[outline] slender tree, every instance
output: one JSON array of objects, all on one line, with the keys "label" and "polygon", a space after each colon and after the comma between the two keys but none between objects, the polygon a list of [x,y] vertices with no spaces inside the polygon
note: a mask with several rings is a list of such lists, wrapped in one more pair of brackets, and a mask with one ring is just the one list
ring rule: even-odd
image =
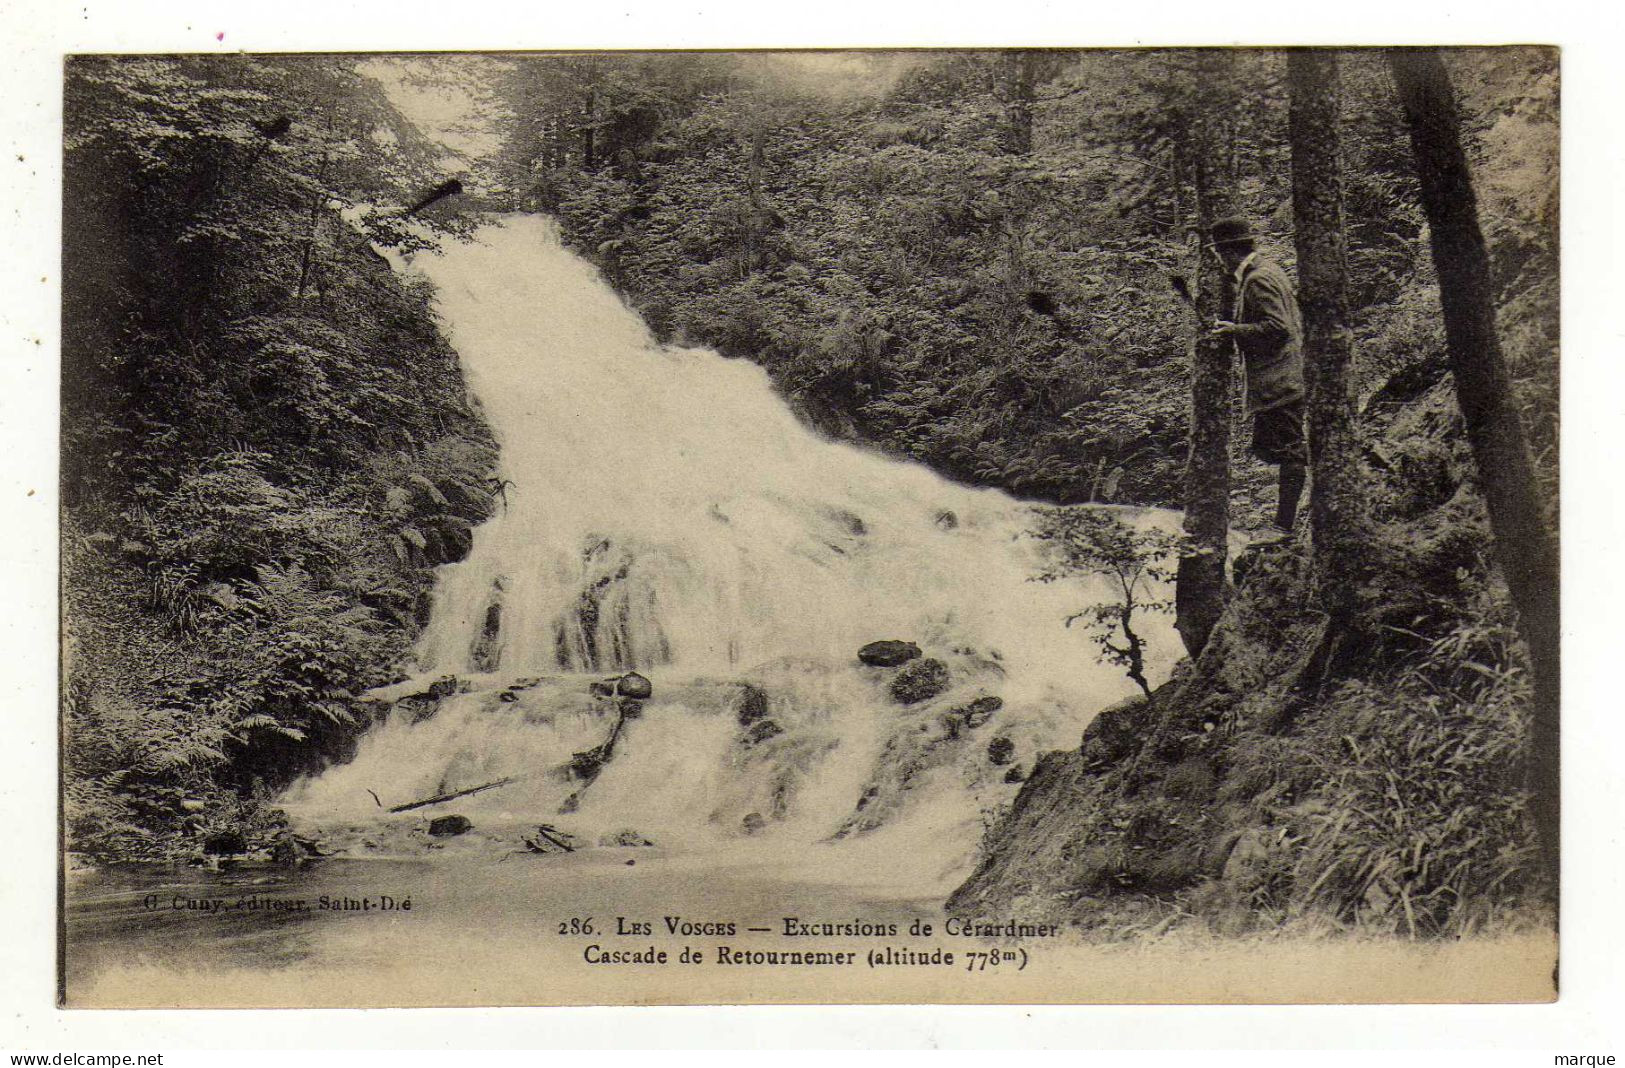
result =
[{"label": "slender tree", "polygon": [[1352,619],[1362,581],[1366,551],[1368,516],[1352,394],[1353,346],[1348,322],[1347,265],[1341,156],[1339,61],[1335,53],[1323,50],[1294,50],[1288,56],[1292,182],[1300,303],[1303,317],[1309,436],[1313,476],[1311,519],[1322,598],[1340,626]]},{"label": "slender tree", "polygon": [[1462,144],[1457,103],[1450,78],[1437,49],[1406,49],[1389,52],[1390,65],[1410,130],[1422,203],[1429,225],[1451,368],[1500,560],[1531,661],[1535,705],[1529,769],[1534,814],[1545,860],[1555,888],[1560,830],[1559,755],[1560,652],[1559,566],[1555,543],[1544,521],[1529,451],[1495,325],[1492,278],[1468,162]]},{"label": "slender tree", "polygon": [[1034,118],[1038,86],[1055,75],[1059,65],[1057,54],[1040,50],[1014,49],[999,53],[995,93],[1004,110],[1005,122],[1000,135],[1001,146],[1005,152],[1014,155],[1029,155],[1033,149]]},{"label": "slender tree", "polygon": [[[1185,478],[1184,528],[1188,545],[1179,562],[1176,583],[1176,627],[1191,657],[1199,656],[1223,610],[1226,593],[1226,563],[1230,522],[1229,415],[1232,380],[1231,341],[1208,336],[1207,326],[1228,316],[1234,301],[1234,281],[1213,256],[1200,255],[1195,300],[1198,322],[1191,374],[1190,446]],[[1204,242],[1213,222],[1234,212],[1235,197],[1229,162],[1228,132],[1234,103],[1235,60],[1232,52],[1216,50],[1202,54],[1195,66],[1194,104],[1191,127],[1198,227]]]}]

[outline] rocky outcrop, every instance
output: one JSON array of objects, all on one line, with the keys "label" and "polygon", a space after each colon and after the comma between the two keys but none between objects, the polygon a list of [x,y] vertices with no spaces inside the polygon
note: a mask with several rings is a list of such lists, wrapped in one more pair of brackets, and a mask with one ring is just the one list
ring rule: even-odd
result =
[{"label": "rocky outcrop", "polygon": [[892,680],[888,689],[893,700],[905,705],[915,704],[936,697],[947,691],[952,684],[950,673],[946,664],[936,658],[924,658],[908,663]]},{"label": "rocky outcrop", "polygon": [[897,640],[881,640],[866,644],[858,652],[858,659],[866,665],[880,667],[897,667],[921,656],[921,650],[915,643]]},{"label": "rocky outcrop", "polygon": [[1502,626],[1505,645],[1474,644],[1476,664],[1520,674],[1522,661],[1488,557],[1489,538],[1453,399],[1442,383],[1381,413],[1394,429],[1380,444],[1387,468],[1370,474],[1378,567],[1359,593],[1358,613],[1332,634],[1316,597],[1316,573],[1306,535],[1248,556],[1246,574],[1196,662],[1181,665],[1156,693],[1108,708],[1087,725],[1077,750],[1041,754],[1007,814],[987,836],[980,865],[948,901],[949,912],[965,917],[1010,915],[1071,923],[1104,940],[1142,935],[1148,913],[1232,936],[1292,920],[1415,936],[1462,934],[1517,907],[1539,912],[1543,882],[1531,855],[1526,799],[1506,769],[1517,763],[1529,712],[1525,695],[1485,674],[1469,682],[1457,654],[1440,651]]}]

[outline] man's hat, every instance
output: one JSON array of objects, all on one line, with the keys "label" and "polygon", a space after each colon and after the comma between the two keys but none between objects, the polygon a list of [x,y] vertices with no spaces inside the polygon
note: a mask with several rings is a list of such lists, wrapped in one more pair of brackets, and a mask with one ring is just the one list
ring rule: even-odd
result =
[{"label": "man's hat", "polygon": [[1215,246],[1222,246],[1242,241],[1252,241],[1253,235],[1250,225],[1244,217],[1233,216],[1216,221],[1210,229],[1211,243]]}]

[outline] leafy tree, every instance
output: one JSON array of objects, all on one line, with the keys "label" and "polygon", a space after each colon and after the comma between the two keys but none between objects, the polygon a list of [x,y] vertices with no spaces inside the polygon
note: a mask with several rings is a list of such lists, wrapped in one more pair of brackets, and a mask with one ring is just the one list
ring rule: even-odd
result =
[{"label": "leafy tree", "polygon": [[1065,619],[1067,627],[1083,619],[1100,650],[1101,661],[1121,668],[1149,697],[1152,692],[1145,674],[1145,641],[1134,628],[1137,614],[1170,612],[1173,604],[1157,597],[1157,586],[1169,582],[1173,576],[1165,563],[1178,546],[1178,539],[1156,528],[1136,530],[1108,511],[1077,508],[1041,508],[1033,536],[1051,546],[1052,560],[1036,579],[1048,583],[1063,579],[1105,576],[1116,585],[1117,600],[1095,604]]}]

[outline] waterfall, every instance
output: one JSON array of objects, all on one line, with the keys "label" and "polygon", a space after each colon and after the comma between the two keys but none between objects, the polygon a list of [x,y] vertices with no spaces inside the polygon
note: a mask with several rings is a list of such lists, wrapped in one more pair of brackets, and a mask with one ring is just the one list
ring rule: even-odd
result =
[{"label": "waterfall", "polygon": [[[689,838],[738,836],[740,818],[755,813],[774,832],[807,841],[862,834],[933,807],[957,827],[1012,791],[982,752],[993,734],[1007,735],[1027,762],[1041,749],[1073,745],[1091,713],[1137,691],[1066,617],[1114,595],[1103,579],[1032,582],[1041,565],[1029,507],[999,492],[953,484],[924,467],[823,438],[799,423],[758,365],[705,350],[662,346],[589,264],[563,246],[551,219],[513,215],[411,263],[435,285],[439,315],[500,446],[506,505],[476,531],[469,557],[440,571],[431,620],[415,653],[421,671],[486,679],[421,723],[398,715],[364,739],[356,759],[290,794],[302,813],[372,803],[361,788],[426,792],[556,765],[604,731],[583,682],[496,693],[516,679],[638,670],[655,680],[656,693],[599,779],[585,789],[555,774],[458,804],[521,822],[559,812]],[[903,709],[886,697],[887,671],[859,666],[854,653],[867,641],[909,639],[950,665],[957,689],[945,699]],[[936,748],[922,741],[950,703],[990,693],[1004,701],[996,722]],[[767,693],[778,737],[742,740],[723,687],[743,679]],[[1138,620],[1151,639],[1150,672],[1157,682],[1179,651],[1168,618]],[[1134,525],[1174,526],[1168,513],[1119,509]]]}]

